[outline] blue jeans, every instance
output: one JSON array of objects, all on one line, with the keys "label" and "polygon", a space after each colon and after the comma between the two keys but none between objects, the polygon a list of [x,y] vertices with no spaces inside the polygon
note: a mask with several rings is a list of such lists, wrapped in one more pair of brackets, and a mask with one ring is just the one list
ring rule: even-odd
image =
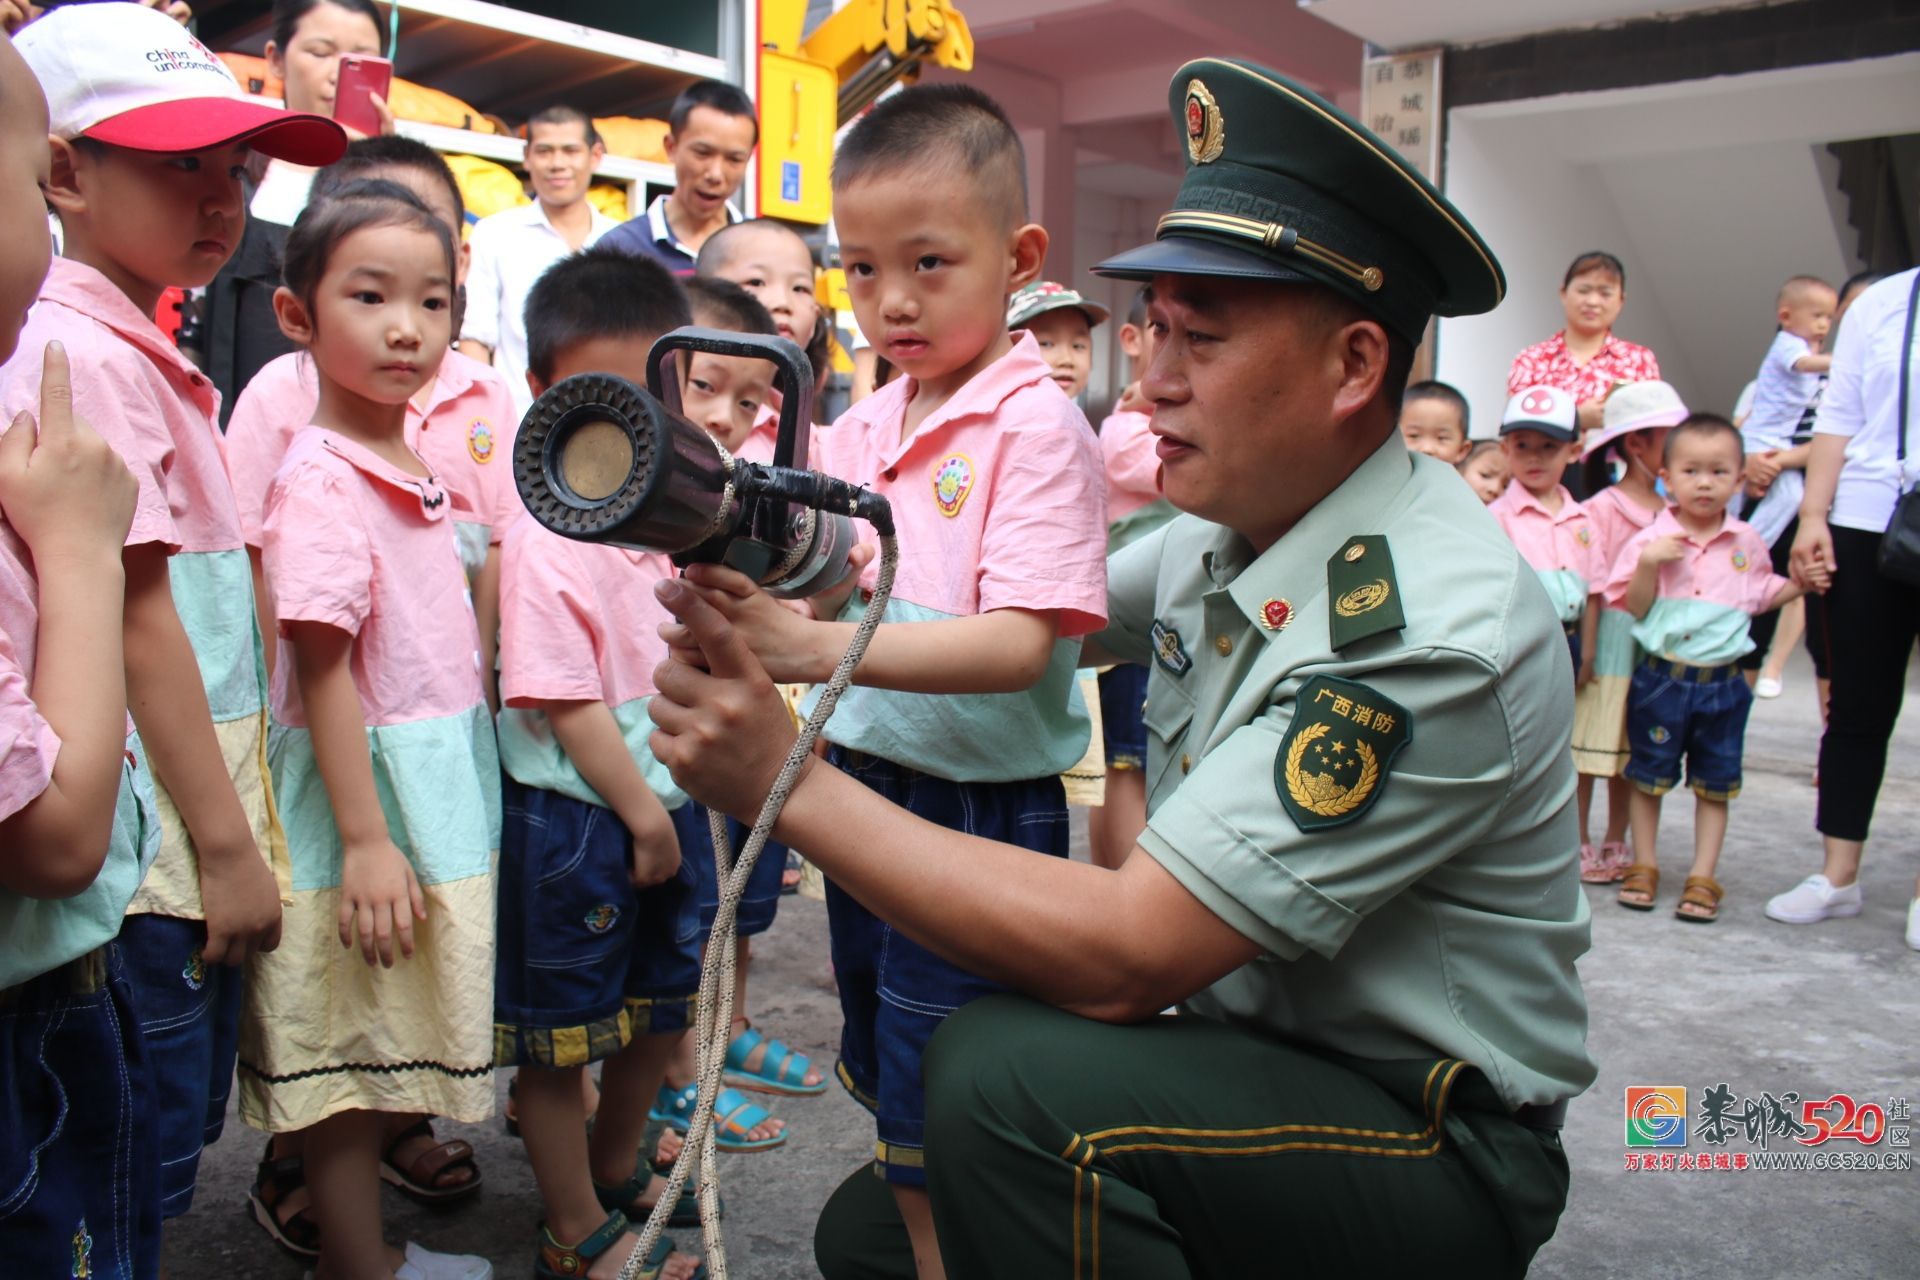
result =
[{"label": "blue jeans", "polygon": [[1631,680],[1628,711],[1629,759],[1623,774],[1644,792],[1660,796],[1680,783],[1683,755],[1688,785],[1702,798],[1727,802],[1741,790],[1745,726],[1754,696],[1735,663],[1707,669],[1650,657],[1634,670]]},{"label": "blue jeans", "polygon": [[1098,678],[1106,764],[1109,769],[1140,771],[1144,769],[1146,753],[1146,731],[1143,717],[1149,676],[1147,668],[1134,664],[1120,664],[1100,674]]},{"label": "blue jeans", "polygon": [[235,966],[205,964],[202,953],[206,937],[205,922],[151,914],[127,916],[119,938],[130,988],[153,1069],[160,1150],[162,1216],[173,1219],[191,1208],[201,1151],[221,1136],[234,1074],[244,974]]},{"label": "blue jeans", "polygon": [[617,815],[600,806],[505,779],[497,922],[495,993],[495,1059],[497,1065],[573,1066],[610,1057],[635,1036],[685,1029],[701,975],[694,867],[712,857],[703,811],[688,803],[671,815],[681,847],[682,860],[676,876],[640,891],[631,884],[631,835]]},{"label": "blue jeans", "polygon": [[161,1228],[159,1147],[147,1048],[136,1024],[122,955],[113,944],[0,994],[0,1255],[6,1275],[25,1277],[93,1276],[102,1280],[144,1280],[158,1274]]},{"label": "blue jeans", "polygon": [[[831,950],[845,1023],[837,1072],[848,1092],[877,1115],[878,1167],[888,1183],[925,1186],[924,1150],[925,1102],[921,1065],[928,1042],[945,1019],[969,1001],[1005,989],[954,966],[893,929],[829,880],[827,885]],[[1058,777],[1006,783],[958,783],[935,778],[894,763],[835,747],[828,756],[832,763],[897,805],[948,829],[1020,846],[1041,854],[1066,857],[1069,832],[1064,794]]]},{"label": "blue jeans", "polygon": [[[787,848],[769,839],[751,872],[737,911],[737,932],[739,937],[750,937],[767,931],[775,919],[781,894],[781,880],[786,862]],[[702,939],[710,933],[718,909],[719,895],[718,873],[709,837],[701,842],[704,852],[695,868]],[[729,816],[726,826],[733,854],[737,857],[744,847],[751,826]],[[695,803],[688,806],[704,831],[708,820],[706,808]]]}]

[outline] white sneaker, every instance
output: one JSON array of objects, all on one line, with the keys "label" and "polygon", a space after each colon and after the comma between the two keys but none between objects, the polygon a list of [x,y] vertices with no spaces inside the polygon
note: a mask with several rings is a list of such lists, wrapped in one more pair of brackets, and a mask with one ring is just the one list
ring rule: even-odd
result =
[{"label": "white sneaker", "polygon": [[1910,906],[1907,920],[1906,933],[1906,941],[1910,948],[1920,952],[1920,898],[1916,898]]},{"label": "white sneaker", "polygon": [[471,1255],[442,1254],[428,1250],[411,1241],[405,1245],[405,1262],[394,1272],[395,1280],[493,1280],[493,1268],[486,1259]]},{"label": "white sneaker", "polygon": [[1753,691],[1756,697],[1764,699],[1770,699],[1779,697],[1783,690],[1783,680],[1776,678],[1761,676],[1757,680]]},{"label": "white sneaker", "polygon": [[1862,899],[1858,883],[1835,888],[1822,873],[1807,878],[1794,888],[1769,900],[1764,913],[1773,920],[1793,924],[1812,924],[1831,918],[1857,916],[1862,910]]}]

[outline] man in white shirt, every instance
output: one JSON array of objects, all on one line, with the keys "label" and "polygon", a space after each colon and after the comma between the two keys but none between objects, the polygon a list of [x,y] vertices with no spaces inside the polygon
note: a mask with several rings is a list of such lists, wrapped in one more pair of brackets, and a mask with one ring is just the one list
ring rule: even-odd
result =
[{"label": "man in white shirt", "polygon": [[466,307],[458,347],[463,353],[501,368],[521,414],[532,404],[532,394],[527,385],[527,339],[523,311],[526,298],[536,280],[556,261],[596,242],[619,224],[594,209],[586,198],[591,177],[604,155],[604,146],[588,115],[570,106],[551,106],[530,117],[525,160],[536,198],[531,204],[506,210],[480,220],[470,232],[471,262],[466,285]]},{"label": "man in white shirt", "polygon": [[706,79],[693,84],[679,95],[670,111],[665,148],[675,170],[675,189],[656,198],[642,215],[621,226],[608,240],[608,246],[633,255],[651,257],[681,277],[693,274],[698,252],[713,233],[742,217],[732,206],[757,141],[757,121],[752,103],[735,85]]}]

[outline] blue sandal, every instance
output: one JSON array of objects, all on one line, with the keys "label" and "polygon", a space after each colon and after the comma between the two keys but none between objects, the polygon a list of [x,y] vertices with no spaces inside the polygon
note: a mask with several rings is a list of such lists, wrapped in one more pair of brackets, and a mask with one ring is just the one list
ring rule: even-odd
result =
[{"label": "blue sandal", "polygon": [[[790,1096],[816,1096],[825,1092],[829,1084],[823,1079],[812,1085],[804,1083],[811,1064],[807,1056],[793,1051],[779,1039],[769,1039],[748,1023],[730,1042],[725,1056],[723,1082],[744,1089]],[[765,1049],[758,1071],[750,1070],[745,1065],[756,1049],[763,1045]]]},{"label": "blue sandal", "polygon": [[[596,1197],[604,1209],[623,1213],[636,1223],[644,1223],[651,1213],[653,1206],[640,1204],[640,1198],[648,1188],[655,1172],[668,1177],[672,1169],[659,1170],[649,1163],[643,1163],[632,1177],[620,1184],[609,1185],[593,1180]],[[703,1225],[695,1188],[690,1183],[683,1188],[665,1225],[671,1228],[695,1228]],[[718,1214],[723,1217],[725,1211],[724,1196],[717,1201]]]},{"label": "blue sandal", "polygon": [[[754,1128],[773,1118],[768,1110],[751,1102],[734,1088],[723,1088],[715,1099],[715,1141],[717,1150],[732,1153],[768,1151],[785,1145],[788,1135],[784,1129],[772,1139],[752,1140],[745,1136]],[[694,1107],[697,1101],[697,1085],[689,1084],[681,1090],[664,1083],[649,1114],[649,1119],[666,1125],[685,1135],[689,1131]]]}]

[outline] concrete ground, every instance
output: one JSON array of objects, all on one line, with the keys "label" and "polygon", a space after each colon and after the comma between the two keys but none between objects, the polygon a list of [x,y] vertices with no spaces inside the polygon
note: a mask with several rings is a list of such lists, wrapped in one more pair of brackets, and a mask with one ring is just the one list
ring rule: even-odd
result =
[{"label": "concrete ground", "polygon": [[[1862,880],[1867,906],[1860,918],[1795,929],[1765,920],[1763,901],[1819,867],[1810,781],[1819,734],[1810,673],[1802,657],[1790,668],[1784,697],[1756,705],[1748,740],[1746,791],[1736,803],[1720,878],[1728,893],[1723,918],[1710,928],[1679,923],[1670,912],[1688,861],[1691,797],[1668,801],[1661,909],[1647,915],[1617,908],[1611,890],[1592,889],[1594,947],[1580,966],[1592,1008],[1591,1046],[1601,1066],[1597,1083],[1572,1106],[1565,1139],[1574,1179],[1558,1235],[1538,1255],[1532,1274],[1544,1278],[1687,1274],[1798,1278],[1913,1275],[1920,1266],[1920,1172],[1625,1172],[1622,1099],[1629,1085],[1683,1085],[1696,1117],[1704,1089],[1725,1081],[1742,1100],[1794,1090],[1804,1099],[1848,1093],[1858,1102],[1920,1101],[1920,954],[1905,947],[1901,932],[1920,859],[1920,711],[1901,722]],[[794,1137],[782,1151],[722,1158],[731,1274],[756,1280],[812,1278],[811,1229],[819,1208],[838,1182],[871,1154],[871,1120],[835,1086],[817,1099],[779,1102]],[[294,1280],[303,1273],[243,1213],[262,1140],[233,1119],[224,1140],[205,1154],[194,1211],[171,1225],[165,1259],[173,1280],[236,1277]],[[538,1202],[521,1148],[496,1124],[453,1131],[475,1143],[488,1185],[477,1202],[439,1214],[385,1192],[390,1233],[440,1249],[486,1254],[503,1278],[530,1275]],[[827,964],[825,908],[813,900],[787,898],[775,929],[758,943],[752,1013],[760,1024],[829,1067],[840,1024]],[[698,1248],[698,1232],[678,1232],[682,1246]],[[1685,1152],[1715,1150],[1690,1134]],[[1752,1150],[1738,1139],[1718,1151]]]}]

